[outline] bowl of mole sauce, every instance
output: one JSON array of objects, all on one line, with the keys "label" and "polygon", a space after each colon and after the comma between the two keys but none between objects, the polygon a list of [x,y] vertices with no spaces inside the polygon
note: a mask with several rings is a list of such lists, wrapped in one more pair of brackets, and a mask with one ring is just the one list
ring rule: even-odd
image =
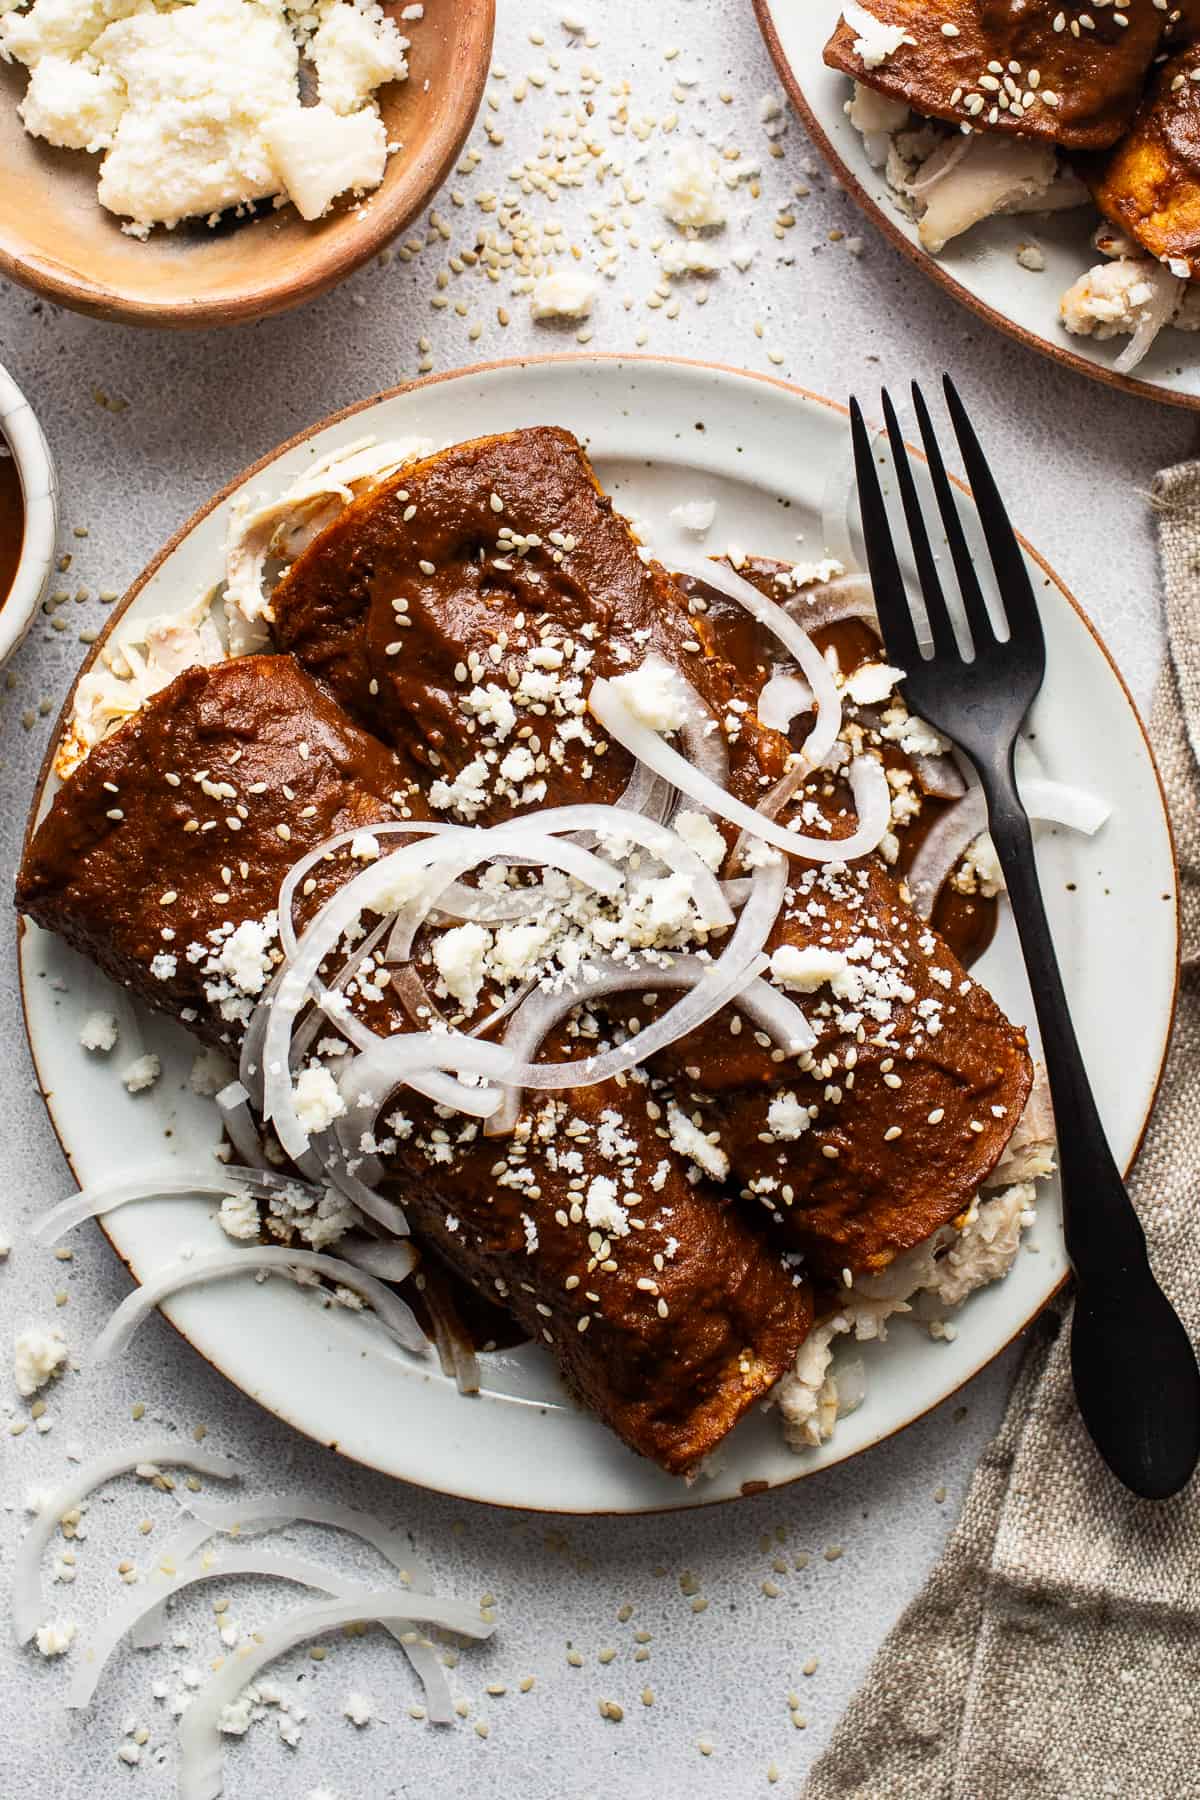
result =
[{"label": "bowl of mole sauce", "polygon": [[7,660],[24,638],[41,604],[53,570],[57,529],[57,481],[47,442],[31,407],[6,370],[0,367],[0,664]]}]

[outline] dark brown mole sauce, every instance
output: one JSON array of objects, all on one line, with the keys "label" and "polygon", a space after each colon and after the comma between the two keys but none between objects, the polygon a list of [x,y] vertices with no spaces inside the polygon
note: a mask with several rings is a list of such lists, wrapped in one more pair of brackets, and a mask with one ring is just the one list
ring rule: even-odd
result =
[{"label": "dark brown mole sauce", "polygon": [[[512,1348],[529,1341],[529,1335],[508,1310],[479,1292],[428,1246],[419,1244],[422,1256],[421,1269],[428,1289],[434,1289],[444,1317],[452,1319],[474,1351],[486,1351]],[[411,1307],[422,1328],[432,1340],[434,1334],[430,1304],[416,1282],[410,1279],[397,1290]]]},{"label": "dark brown mole sauce", "polygon": [[22,550],[24,531],[24,505],[20,478],[15,461],[0,438],[0,607],[6,601],[13,585]]},{"label": "dark brown mole sauce", "polygon": [[[781,644],[736,602],[688,577],[676,577],[679,586],[690,595],[702,594],[705,602],[704,616],[713,648],[736,668],[755,692],[788,658]],[[961,893],[946,881],[937,897],[931,923],[967,969],[986,951],[995,932],[998,910],[995,898]],[[882,651],[876,632],[863,620],[848,619],[810,631],[818,650],[834,649],[841,670],[848,674],[865,662],[878,660]],[[906,874],[926,837],[953,802],[924,794],[919,814],[896,830],[901,851],[891,871],[899,879]],[[749,558],[740,573],[776,602],[782,596],[772,577],[783,565],[763,558]],[[913,760],[896,744],[884,743],[879,748],[885,767],[914,771]],[[806,728],[794,729],[796,744],[802,741]]]}]

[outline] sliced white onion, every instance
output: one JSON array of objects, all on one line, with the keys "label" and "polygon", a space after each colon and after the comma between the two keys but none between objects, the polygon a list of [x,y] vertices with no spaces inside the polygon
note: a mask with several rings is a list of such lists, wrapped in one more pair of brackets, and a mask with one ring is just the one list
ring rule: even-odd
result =
[{"label": "sliced white onion", "polygon": [[811,687],[796,675],[780,673],[771,677],[761,688],[757,705],[757,715],[761,723],[768,728],[786,734],[795,718],[812,709],[814,703]]},{"label": "sliced white onion", "polygon": [[[906,752],[917,780],[923,792],[932,797],[943,799],[957,798],[966,791],[966,782],[949,751],[939,754],[914,753]],[[886,723],[883,711],[880,707],[855,703],[852,716],[860,725],[884,735]]]},{"label": "sliced white onion", "polygon": [[36,1242],[49,1244],[87,1219],[103,1215],[129,1203],[158,1198],[190,1196],[219,1200],[242,1189],[258,1199],[297,1193],[315,1202],[321,1198],[321,1189],[294,1177],[239,1165],[175,1171],[168,1165],[163,1168],[92,1185],[56,1204],[31,1228]]},{"label": "sliced white onion", "polygon": [[466,1397],[480,1392],[481,1376],[477,1356],[437,1271],[429,1271],[422,1294],[432,1322],[434,1342],[443,1374],[454,1380],[459,1392]]},{"label": "sliced white onion", "polygon": [[230,1656],[200,1692],[183,1715],[180,1728],[181,1750],[179,1800],[218,1800],[223,1790],[222,1753],[219,1720],[224,1710],[264,1667],[305,1640],[368,1619],[401,1629],[416,1622],[452,1630],[475,1639],[487,1639],[495,1627],[466,1616],[468,1610],[459,1603],[378,1588],[372,1590],[369,1607],[362,1602],[340,1600],[302,1610],[290,1616],[275,1629],[263,1633],[257,1642]]},{"label": "sliced white onion", "polygon": [[[720,957],[707,965],[703,977],[676,1004],[635,1036],[602,1054],[563,1063],[524,1064],[512,1070],[506,1084],[513,1090],[528,1087],[543,1090],[602,1083],[646,1061],[649,1057],[697,1029],[739,995],[768,964],[762,950],[778,915],[787,883],[787,865],[783,860],[756,870],[751,891],[729,941]],[[520,1092],[507,1094],[502,1112],[514,1122],[520,1107]],[[521,1016],[519,1011],[505,1039],[516,1033]]]},{"label": "sliced white onion", "polygon": [[785,611],[808,633],[851,620],[860,621],[867,625],[878,635],[879,627],[870,579],[864,574],[845,574],[823,582],[810,584],[795,592],[781,603]]},{"label": "sliced white onion", "polygon": [[[455,834],[409,844],[372,864],[329,899],[297,943],[294,957],[271,1001],[263,1049],[264,1116],[272,1121],[284,1150],[294,1158],[307,1151],[310,1139],[295,1110],[289,1051],[292,1023],[310,992],[350,1041],[363,1051],[373,1048],[377,1035],[355,1018],[345,1003],[330,1005],[335,996],[318,979],[319,968],[365,911],[387,911],[386,888],[399,868],[423,869],[439,864],[453,871],[452,878],[490,855],[502,855],[563,868],[602,892],[618,892],[622,878],[612,867],[579,846],[530,829],[527,823],[520,821],[491,831],[456,829]],[[472,1062],[454,1063],[437,1054],[440,1046],[429,1033],[406,1037],[407,1081],[432,1099],[486,1117],[488,1100],[441,1075],[418,1072],[451,1068],[474,1070]],[[284,892],[293,870],[281,890],[281,922],[286,909]],[[428,895],[424,911],[437,896]]]},{"label": "sliced white onion", "polygon": [[806,632],[786,610],[724,564],[692,553],[673,557],[674,565],[694,580],[704,583],[736,602],[777,639],[790,654],[811,686],[817,707],[817,715],[812,732],[800,752],[811,768],[820,766],[837,739],[841,723],[841,701],[829,666]]},{"label": "sliced white onion", "polygon": [[875,851],[890,823],[890,792],[882,765],[871,756],[858,757],[850,764],[849,779],[859,813],[859,823],[853,834],[841,839],[807,837],[777,824],[711,782],[660,737],[634,717],[610,682],[599,678],[589,693],[589,707],[604,730],[682,791],[723,818],[789,854],[819,863],[848,862]]},{"label": "sliced white onion", "polygon": [[338,1240],[339,1254],[348,1262],[389,1283],[401,1283],[411,1275],[419,1260],[415,1248],[407,1238],[397,1243],[363,1236],[347,1236]]},{"label": "sliced white onion", "polygon": [[849,1356],[837,1360],[834,1371],[837,1399],[837,1415],[839,1419],[849,1416],[861,1406],[866,1396],[867,1387],[865,1361],[861,1356]]},{"label": "sliced white onion", "polygon": [[[662,964],[622,964],[611,958],[598,958],[560,988],[553,991],[538,989],[526,1001],[504,1040],[505,1047],[529,1062],[548,1034],[578,1006],[602,1000],[608,995],[626,992],[652,992],[659,989],[694,989],[715,965],[695,955],[678,954]],[[786,1054],[797,1054],[812,1048],[817,1038],[800,1008],[767,981],[756,977],[736,994],[733,1003],[772,1038]],[[485,1124],[485,1136],[501,1136],[512,1132],[519,1114],[522,1089],[506,1089],[505,1104]]]},{"label": "sliced white onion", "polygon": [[286,1272],[298,1267],[309,1269],[356,1292],[373,1307],[381,1323],[402,1346],[417,1355],[424,1355],[428,1343],[409,1307],[381,1281],[340,1259],[319,1252],[274,1246],[249,1245],[236,1251],[211,1253],[173,1261],[134,1290],[118,1306],[93,1346],[92,1363],[101,1365],[120,1353],[143,1320],[164,1300],[186,1288],[244,1272]]},{"label": "sliced white onion", "polygon": [[857,565],[850,527],[851,504],[857,497],[856,474],[850,432],[843,433],[842,447],[830,463],[822,492],[821,507],[821,543],[825,554],[851,570]]},{"label": "sliced white onion", "polygon": [[[85,1709],[91,1702],[111,1653],[146,1614],[177,1594],[203,1581],[242,1576],[255,1576],[288,1580],[358,1604],[369,1603],[378,1590],[374,1584],[353,1580],[313,1560],[288,1553],[274,1555],[237,1550],[197,1567],[186,1567],[171,1576],[155,1571],[152,1592],[144,1590],[124,1606],[108,1614],[87,1646],[86,1658],[78,1662],[64,1703],[71,1710]],[[387,1625],[393,1636],[401,1642],[400,1627]],[[407,1597],[413,1590],[395,1589],[395,1597]]]},{"label": "sliced white onion", "polygon": [[[185,1525],[160,1545],[155,1570],[178,1569],[219,1531],[238,1541],[303,1523],[319,1525],[362,1538],[371,1545],[393,1566],[403,1583],[417,1592],[430,1592],[429,1575],[401,1532],[390,1530],[371,1514],[299,1493],[257,1499],[244,1505],[188,1501]],[[430,1720],[435,1723],[451,1723],[455,1717],[451,1693],[437,1655],[428,1643],[411,1641],[411,1634],[405,1633],[402,1647],[424,1687]],[[166,1599],[156,1600],[129,1630],[135,1648],[155,1648],[161,1643],[165,1625]]]},{"label": "sliced white onion", "polygon": [[[987,808],[982,789],[976,783],[944,813],[921,842],[906,878],[914,909],[923,919],[931,916],[940,890],[969,847],[987,828]],[[1091,837],[1110,817],[1111,808],[1096,796],[1077,787],[1041,778],[1018,780],[1019,793],[1032,821],[1056,823]]]},{"label": "sliced white onion", "polygon": [[226,1135],[245,1165],[265,1170],[267,1163],[260,1132],[250,1109],[250,1095],[240,1079],[230,1083],[216,1095],[216,1103]]},{"label": "sliced white onion", "polygon": [[281,884],[277,905],[281,946],[289,962],[295,958],[297,947],[294,913],[297,893],[302,883],[317,865],[365,834],[376,838],[392,836],[461,837],[469,828],[438,821],[387,821],[340,832],[323,841],[293,865]]},{"label": "sliced white onion", "polygon": [[[521,842],[508,853],[512,861],[549,864],[574,877],[584,886],[613,897],[620,890],[621,878],[611,867],[582,847],[569,841],[552,840],[533,830],[526,819],[511,820],[510,838]],[[410,957],[415,936],[430,913],[439,907],[443,893],[457,882],[457,877],[475,866],[491,853],[487,832],[478,832],[460,855],[449,860],[448,866],[432,870],[423,893],[399,914],[388,945],[388,961],[404,961]]]},{"label": "sliced white onion", "polygon": [[967,784],[952,757],[948,754],[935,756],[922,753],[912,757],[913,768],[919,785],[924,793],[930,797],[949,800],[961,797],[966,791]]},{"label": "sliced white onion", "polygon": [[[674,830],[651,819],[601,804],[580,804],[549,809],[537,815],[538,830],[552,836],[561,833],[589,833],[608,844],[634,843],[649,851],[658,861],[687,875],[696,907],[706,922],[714,926],[732,924],[734,916],[711,869]],[[520,820],[493,828],[497,834],[506,834],[520,827]],[[657,743],[663,741],[651,732]]]},{"label": "sliced white onion", "polygon": [[634,812],[660,823],[666,822],[672,809],[673,790],[642,763],[636,763],[626,788],[614,803],[617,808]]},{"label": "sliced white onion", "polygon": [[1168,268],[1152,259],[1139,266],[1139,275],[1152,289],[1151,299],[1139,311],[1138,322],[1128,344],[1113,363],[1114,371],[1127,375],[1142,361],[1161,331],[1174,317],[1186,288],[1185,282],[1172,274]]},{"label": "sliced white onion", "polygon": [[482,1118],[490,1117],[501,1100],[497,1088],[473,1087],[436,1072],[447,1068],[478,1075],[497,1082],[509,1078],[514,1060],[502,1046],[455,1032],[396,1034],[387,1038],[375,1038],[342,1070],[338,1084],[352,1114],[363,1106],[376,1113],[399,1086],[409,1085],[441,1105]]},{"label": "sliced white onion", "polygon": [[124,1447],[108,1452],[85,1465],[47,1498],[18,1546],[13,1567],[13,1615],[18,1644],[27,1642],[46,1619],[40,1579],[40,1560],[62,1518],[81,1504],[94,1489],[143,1465],[183,1466],[218,1479],[239,1480],[242,1472],[230,1457],[170,1437],[146,1439],[134,1447]]}]

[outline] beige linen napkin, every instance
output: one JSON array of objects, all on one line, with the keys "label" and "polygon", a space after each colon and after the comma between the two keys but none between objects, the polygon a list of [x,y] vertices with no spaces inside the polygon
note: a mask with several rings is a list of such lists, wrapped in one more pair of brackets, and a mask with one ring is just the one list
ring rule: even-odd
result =
[{"label": "beige linen napkin", "polygon": [[[892,1630],[802,1793],[807,1800],[1200,1800],[1200,1478],[1172,1502],[1152,1503],[1131,1498],[1103,1466],[1075,1412],[1062,1307],[1054,1307],[1036,1323],[1002,1428],[981,1462],[956,1529],[928,1584]],[[1170,650],[1150,726],[1176,833],[1182,873],[1183,974],[1177,1023],[1167,1074],[1132,1183],[1156,1271],[1195,1339],[1200,1335],[1200,652],[1200,462],[1162,472],[1155,484]]]}]

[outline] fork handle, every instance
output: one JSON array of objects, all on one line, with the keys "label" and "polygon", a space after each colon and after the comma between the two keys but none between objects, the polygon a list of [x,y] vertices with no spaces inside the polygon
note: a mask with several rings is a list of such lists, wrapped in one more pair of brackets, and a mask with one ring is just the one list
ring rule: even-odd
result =
[{"label": "fork handle", "polygon": [[1152,1275],[1145,1236],[1107,1142],[1075,1034],[1037,874],[1031,827],[1017,790],[1011,756],[1004,767],[979,770],[987,801],[991,834],[1004,875],[1034,999],[1056,1122],[1066,1251],[1078,1283],[1070,1351],[1079,1412],[1102,1455],[1127,1488],[1148,1498],[1165,1498],[1186,1484],[1200,1458],[1200,1370],[1184,1327]]}]

